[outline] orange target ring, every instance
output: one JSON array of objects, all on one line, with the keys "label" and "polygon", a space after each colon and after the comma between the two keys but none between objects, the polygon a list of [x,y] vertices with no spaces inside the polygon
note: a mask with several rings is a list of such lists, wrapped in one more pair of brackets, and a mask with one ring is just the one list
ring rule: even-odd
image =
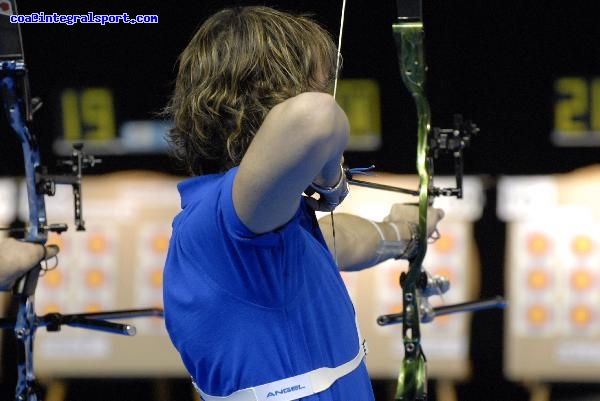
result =
[{"label": "orange target ring", "polygon": [[589,290],[592,286],[594,280],[592,274],[588,269],[584,268],[579,268],[572,272],[570,279],[570,283],[573,290],[578,291],[584,291]]},{"label": "orange target ring", "polygon": [[585,305],[578,305],[571,308],[570,314],[571,322],[575,325],[580,327],[582,326],[586,326],[590,324],[593,318],[593,313],[590,307]]},{"label": "orange target ring", "polygon": [[546,324],[550,319],[550,311],[545,307],[541,305],[535,305],[527,308],[527,318],[528,322],[534,326],[540,327]]},{"label": "orange target ring", "polygon": [[577,235],[573,240],[571,244],[571,248],[574,253],[580,256],[584,256],[588,254],[592,251],[593,247],[593,242],[591,238],[587,236],[583,235]]},{"label": "orange target ring", "polygon": [[169,237],[163,234],[157,234],[152,238],[151,243],[151,247],[155,253],[159,254],[163,254],[167,252],[168,247],[169,243]]},{"label": "orange target ring", "polygon": [[550,276],[544,269],[540,268],[532,269],[527,276],[527,283],[529,288],[535,290],[543,290],[548,288],[550,284],[551,280]]},{"label": "orange target ring", "polygon": [[527,239],[527,248],[530,253],[535,256],[542,256],[549,252],[551,246],[551,242],[549,238],[545,235],[540,233],[535,233],[530,235]]},{"label": "orange target ring", "polygon": [[100,234],[94,234],[96,235],[91,235],[88,240],[88,250],[93,253],[101,253],[105,251],[106,251],[108,245],[105,236],[104,236]]},{"label": "orange target ring", "polygon": [[98,268],[93,268],[88,270],[85,277],[85,281],[86,285],[90,288],[97,288],[103,285],[106,281],[106,277],[105,273],[102,269]]}]

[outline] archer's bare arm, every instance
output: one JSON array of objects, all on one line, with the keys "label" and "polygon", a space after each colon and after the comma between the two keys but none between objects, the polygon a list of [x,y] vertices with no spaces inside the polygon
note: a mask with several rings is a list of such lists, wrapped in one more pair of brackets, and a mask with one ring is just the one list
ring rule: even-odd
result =
[{"label": "archer's bare arm", "polygon": [[286,100],[272,109],[259,129],[241,162],[233,187],[233,199],[235,210],[244,224],[255,233],[264,233],[281,226],[291,219],[298,208],[302,193],[312,182],[324,186],[333,186],[340,178],[340,161],[348,140],[349,128],[347,117],[331,95],[319,92],[307,92]]},{"label": "archer's bare arm", "polygon": [[[30,269],[39,263],[44,256],[44,245],[31,243],[16,240],[12,238],[0,240],[0,290],[5,290],[10,288],[16,279],[23,275]],[[59,250],[57,246],[46,246],[46,260],[55,256]]]},{"label": "archer's bare arm", "polygon": [[[386,254],[382,256],[389,258],[401,256],[403,252],[413,239],[413,228],[418,222],[418,207],[413,205],[396,204],[391,207],[390,214],[381,222],[374,222],[351,214],[341,213],[334,214],[334,227],[332,225],[330,216],[325,216],[319,219],[319,224],[331,253],[335,254],[340,270],[349,271],[355,271],[370,267],[382,261],[381,254],[376,253],[381,244],[382,238],[387,241],[396,241],[398,245],[398,253],[394,255]],[[430,208],[428,212],[428,237],[434,232],[439,221],[443,218],[444,214],[441,209]],[[335,229],[335,249],[334,251],[333,228]],[[395,224],[396,231],[391,223]]]}]

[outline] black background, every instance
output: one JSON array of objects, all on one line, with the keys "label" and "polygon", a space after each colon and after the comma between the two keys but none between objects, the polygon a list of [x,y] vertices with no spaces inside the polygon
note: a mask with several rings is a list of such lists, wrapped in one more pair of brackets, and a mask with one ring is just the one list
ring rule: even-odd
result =
[{"label": "black background", "polygon": [[[495,179],[502,175],[562,173],[598,162],[600,151],[596,148],[558,148],[550,142],[553,119],[553,82],[561,76],[600,77],[600,19],[594,1],[552,2],[513,0],[498,1],[426,0],[424,6],[426,30],[426,56],[429,67],[427,89],[435,126],[448,126],[454,113],[460,112],[477,123],[481,130],[466,153],[465,173],[486,176],[488,199],[484,216],[476,225],[476,236],[482,258],[482,297],[503,294],[504,225],[495,217]],[[227,5],[265,4],[286,10],[311,13],[337,38],[342,1],[170,1],[112,1],[94,3],[33,1],[19,3],[20,15],[35,12],[71,14],[154,14],[159,16],[158,24],[113,24],[101,25],[27,24],[21,25],[32,93],[46,101],[43,109],[37,113],[34,128],[41,139],[44,160],[52,163],[51,141],[61,130],[58,115],[58,95],[64,87],[106,86],[113,90],[118,121],[153,118],[166,102],[175,74],[177,57],[205,16]],[[414,105],[401,83],[391,25],[395,18],[395,1],[348,0],[342,50],[345,62],[341,78],[370,78],[379,81],[382,99],[383,147],[378,152],[346,154],[346,161],[355,166],[375,163],[379,170],[402,173],[414,173],[416,139]],[[527,396],[524,385],[506,382],[502,374],[502,314],[497,310],[475,315],[472,333],[473,380],[459,386],[459,400],[525,400]],[[94,173],[140,168],[178,173],[174,163],[165,155],[108,156]],[[18,141],[3,131],[0,149],[0,175],[19,175],[23,170]],[[567,399],[566,394],[583,394],[594,386],[556,385],[553,399]],[[384,384],[376,383],[377,398],[382,401]]]}]

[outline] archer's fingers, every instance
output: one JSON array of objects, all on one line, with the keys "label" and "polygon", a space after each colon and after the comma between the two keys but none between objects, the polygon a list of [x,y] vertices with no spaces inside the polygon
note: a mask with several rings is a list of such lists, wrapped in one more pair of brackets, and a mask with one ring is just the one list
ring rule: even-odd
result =
[{"label": "archer's fingers", "polygon": [[428,208],[427,225],[427,234],[429,238],[436,231],[439,221],[443,219],[445,215],[444,211],[442,209],[432,208]]},{"label": "archer's fingers", "polygon": [[384,219],[383,221],[388,222],[408,222],[417,223],[418,220],[419,210],[418,206],[414,204],[397,203],[392,205],[390,212]]},{"label": "archer's fingers", "polygon": [[445,213],[442,209],[430,207],[428,210],[428,218],[433,218],[437,223],[445,217]]},{"label": "archer's fingers", "polygon": [[50,259],[54,257],[59,253],[60,249],[57,245],[51,244],[53,245],[45,245],[46,251],[45,259],[47,260]]},{"label": "archer's fingers", "polygon": [[24,242],[19,241],[21,245],[20,246],[25,254],[28,255],[27,259],[32,266],[39,262],[43,260],[48,260],[54,257],[58,254],[60,250],[58,246],[53,244],[49,245],[43,245],[34,243]]},{"label": "archer's fingers", "polygon": [[[410,222],[418,225],[419,215],[419,205],[412,203],[398,203],[391,206],[389,215],[385,217],[383,221],[390,222]],[[436,223],[445,216],[444,210],[432,207],[428,207],[428,222],[431,221]]]},{"label": "archer's fingers", "polygon": [[0,276],[5,278],[10,281],[13,277],[17,277],[36,265],[45,257],[50,258],[56,256],[59,250],[57,246],[51,246],[45,247],[40,244],[27,242],[16,240],[11,238],[0,241]]}]

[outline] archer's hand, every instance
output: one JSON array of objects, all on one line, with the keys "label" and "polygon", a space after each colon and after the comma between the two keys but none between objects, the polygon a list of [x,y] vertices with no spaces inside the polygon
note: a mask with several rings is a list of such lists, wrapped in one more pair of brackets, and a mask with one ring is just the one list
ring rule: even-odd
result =
[{"label": "archer's hand", "polygon": [[9,238],[0,240],[0,290],[6,290],[10,288],[15,280],[26,273],[30,269],[36,265],[45,258],[47,260],[57,255],[59,251],[58,246],[54,245],[45,246],[40,244],[19,241],[12,238]]},{"label": "archer's hand", "polygon": [[[346,176],[342,168],[340,177],[337,183],[332,187],[326,187],[313,183],[309,187],[305,192],[308,196],[307,200],[310,207],[316,211],[327,212],[331,212],[345,199],[349,192],[349,187]],[[318,194],[318,200],[312,197],[313,194]]]},{"label": "archer's hand", "polygon": [[[419,206],[412,204],[399,204],[401,203],[393,205],[388,216],[385,217],[383,221],[395,223],[399,225],[399,227],[404,227],[408,228],[406,222],[418,226],[419,222]],[[444,216],[445,215],[442,209],[430,207],[428,208],[427,225],[427,236],[429,237],[436,231],[437,225]],[[411,233],[410,229],[406,230],[401,229],[400,232],[403,240],[410,240],[412,234]]]}]

